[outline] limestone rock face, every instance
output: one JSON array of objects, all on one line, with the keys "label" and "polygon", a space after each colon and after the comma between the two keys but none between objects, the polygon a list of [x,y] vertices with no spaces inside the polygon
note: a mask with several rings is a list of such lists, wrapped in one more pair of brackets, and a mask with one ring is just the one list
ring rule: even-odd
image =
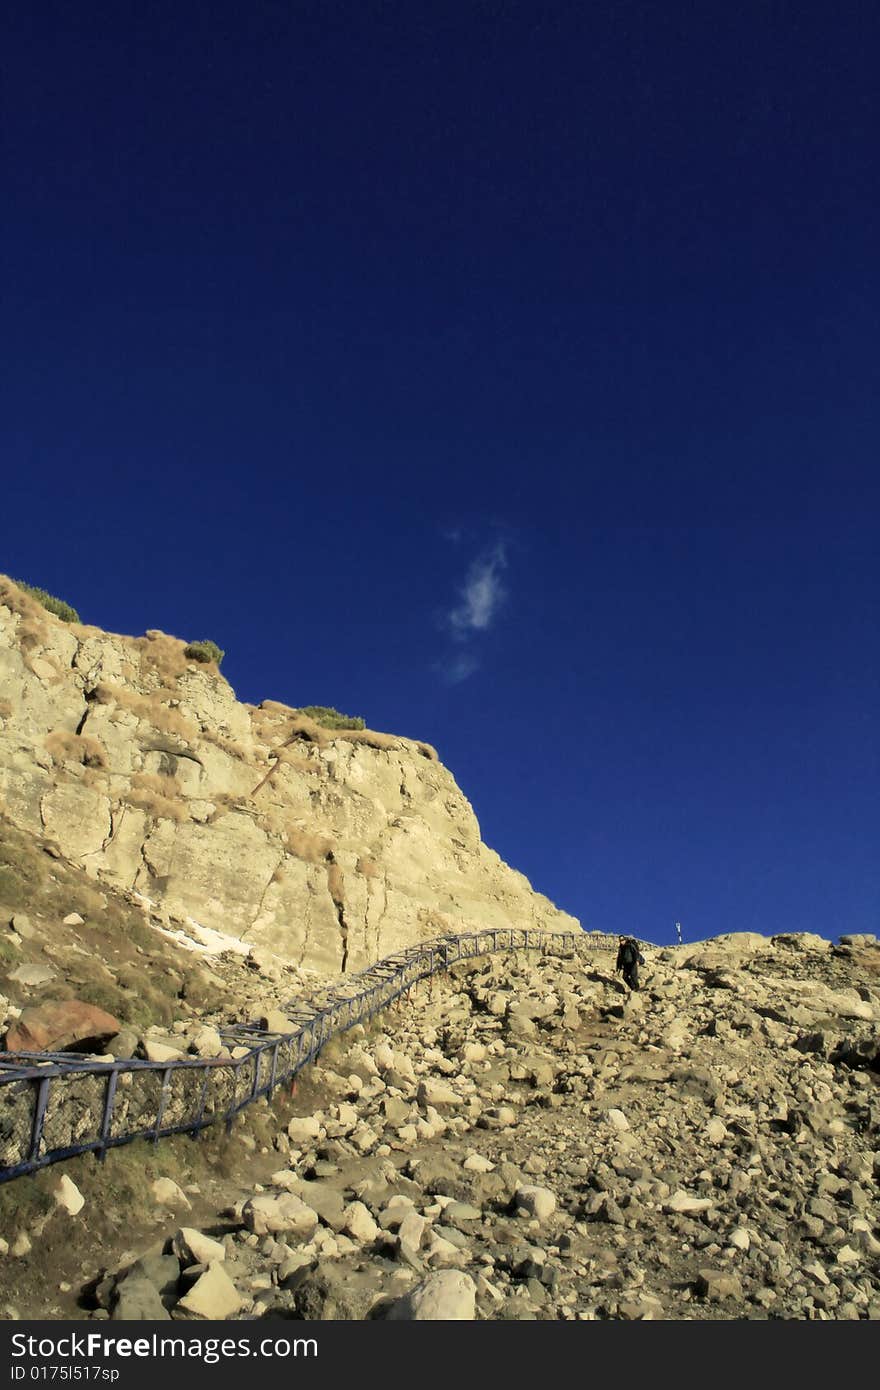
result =
[{"label": "limestone rock face", "polygon": [[183,641],[155,631],[135,639],[56,619],[8,579],[0,577],[0,805],[17,826],[52,839],[64,856],[115,887],[136,891],[165,913],[327,973],[356,970],[417,940],[492,925],[568,931],[579,927],[482,842],[474,811],[431,747],[410,739],[364,731],[324,731],[290,707],[268,700],[258,707],[240,703],[216,667],[186,660]]}]

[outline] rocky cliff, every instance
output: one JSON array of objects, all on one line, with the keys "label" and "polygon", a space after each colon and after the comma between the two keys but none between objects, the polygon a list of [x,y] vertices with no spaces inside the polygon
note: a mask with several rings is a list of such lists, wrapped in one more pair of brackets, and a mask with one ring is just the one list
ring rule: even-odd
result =
[{"label": "rocky cliff", "polygon": [[577,926],[484,844],[472,808],[429,744],[366,730],[327,730],[288,705],[265,699],[258,707],[240,702],[214,663],[189,659],[184,641],[155,630],[133,639],[57,618],[9,579],[0,577],[0,809],[19,828],[55,843],[64,857],[107,886],[136,892],[171,925],[203,937],[212,930],[305,967],[333,973],[357,969],[416,940],[479,926],[510,925],[566,930]]}]

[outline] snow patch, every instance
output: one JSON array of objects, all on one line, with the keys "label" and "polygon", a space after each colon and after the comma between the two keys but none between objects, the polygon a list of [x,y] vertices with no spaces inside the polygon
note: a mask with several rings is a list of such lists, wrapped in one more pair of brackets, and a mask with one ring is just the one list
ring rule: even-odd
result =
[{"label": "snow patch", "polygon": [[[174,941],[184,949],[207,956],[214,956],[230,952],[246,957],[251,953],[251,945],[243,942],[237,938],[201,924],[189,915],[185,919],[186,930],[168,928],[153,919],[149,924],[163,936]],[[135,892],[133,896],[150,907],[158,910],[155,902],[142,894]]]}]

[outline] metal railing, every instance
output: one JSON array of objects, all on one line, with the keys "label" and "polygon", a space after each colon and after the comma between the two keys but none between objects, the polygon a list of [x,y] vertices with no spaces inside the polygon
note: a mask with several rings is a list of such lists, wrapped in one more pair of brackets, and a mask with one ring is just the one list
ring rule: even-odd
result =
[{"label": "metal railing", "polygon": [[101,1060],[87,1054],[35,1052],[0,1053],[0,1184],[53,1163],[91,1151],[102,1158],[108,1149],[141,1138],[153,1139],[186,1132],[194,1135],[223,1120],[229,1128],[239,1111],[284,1084],[315,1059],[330,1039],[359,1023],[368,1021],[418,984],[464,959],[492,953],[532,949],[557,955],[587,945],[597,949],[615,948],[618,938],[600,933],[573,932],[557,933],[535,929],[493,928],[429,940],[398,952],[306,999],[280,1006],[295,1028],[289,1033],[270,1032],[248,1023],[219,1029],[226,1050],[240,1054],[215,1058],[187,1057],[160,1062],[136,1059]]}]

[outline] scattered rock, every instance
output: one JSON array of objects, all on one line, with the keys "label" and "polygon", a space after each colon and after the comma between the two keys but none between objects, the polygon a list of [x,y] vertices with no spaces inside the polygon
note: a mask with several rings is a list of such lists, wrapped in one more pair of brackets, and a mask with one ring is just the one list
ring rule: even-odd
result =
[{"label": "scattered rock", "polygon": [[160,1177],[151,1183],[151,1191],[156,1201],[165,1206],[191,1209],[191,1203],[179,1185],[167,1177]]},{"label": "scattered rock", "polygon": [[146,1321],[169,1320],[170,1314],[164,1306],[158,1291],[152,1282],[143,1275],[132,1275],[117,1285],[110,1315],[111,1319],[125,1321]]},{"label": "scattered rock", "polygon": [[318,1224],[318,1215],[294,1193],[280,1195],[262,1194],[247,1201],[242,1214],[245,1226],[256,1235],[280,1233],[291,1233],[303,1240],[311,1239]]},{"label": "scattered rock", "polygon": [[476,1286],[468,1274],[453,1270],[446,1270],[429,1275],[390,1307],[386,1315],[388,1320],[473,1320],[475,1316]]},{"label": "scattered rock", "polygon": [[178,1303],[177,1307],[197,1318],[209,1320],[220,1320],[232,1317],[241,1310],[245,1302],[220,1263],[212,1263],[183,1298]]},{"label": "scattered rock", "polygon": [[70,1178],[65,1173],[60,1179],[53,1190],[53,1194],[56,1204],[72,1216],[77,1215],[85,1205],[85,1198]]},{"label": "scattered rock", "polygon": [[173,1238],[172,1245],[174,1253],[183,1264],[208,1264],[225,1260],[226,1252],[224,1245],[194,1228],[183,1227],[179,1229]]}]

